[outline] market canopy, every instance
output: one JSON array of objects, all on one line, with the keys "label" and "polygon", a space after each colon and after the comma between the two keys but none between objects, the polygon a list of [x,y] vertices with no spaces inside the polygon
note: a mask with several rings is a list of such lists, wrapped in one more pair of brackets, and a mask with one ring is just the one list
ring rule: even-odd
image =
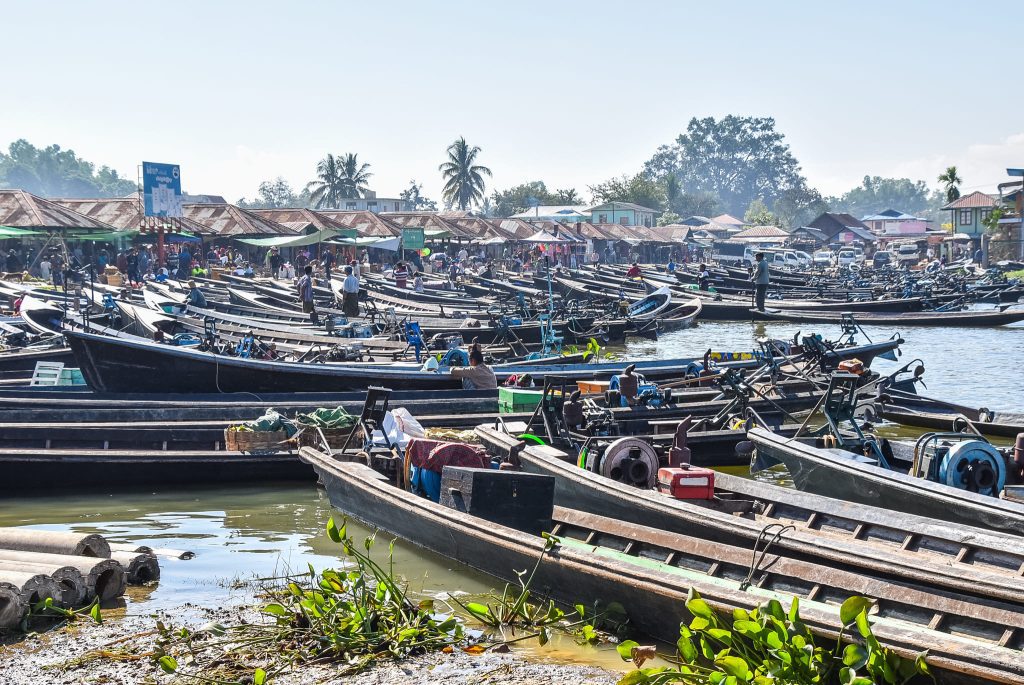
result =
[{"label": "market canopy", "polygon": [[306,235],[288,236],[276,236],[260,238],[238,238],[238,242],[261,247],[296,247],[312,245],[342,235],[348,237],[354,237],[357,232],[353,229],[343,229],[325,228]]},{"label": "market canopy", "polygon": [[335,238],[329,242],[350,246],[361,247],[368,247],[393,251],[397,251],[399,246],[400,238],[396,237],[385,238],[370,236],[365,237],[345,238]]},{"label": "market canopy", "polygon": [[559,243],[566,242],[565,240],[556,236],[547,233],[543,231],[539,231],[531,236],[522,240],[521,242],[546,243]]},{"label": "market canopy", "polygon": [[0,226],[0,238],[17,237],[27,235],[35,235],[44,234],[44,232],[27,229],[4,226]]}]

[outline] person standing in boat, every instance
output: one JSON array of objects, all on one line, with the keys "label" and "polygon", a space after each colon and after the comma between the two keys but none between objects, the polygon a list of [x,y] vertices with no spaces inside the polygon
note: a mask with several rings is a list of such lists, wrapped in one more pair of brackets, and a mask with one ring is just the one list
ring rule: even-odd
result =
[{"label": "person standing in boat", "polygon": [[481,349],[478,343],[474,343],[471,347],[469,353],[469,367],[453,367],[450,372],[453,377],[462,379],[463,389],[471,390],[476,389],[497,389],[497,383],[494,371],[485,363]]},{"label": "person standing in boat", "polygon": [[670,256],[666,267],[667,273],[671,275],[675,273],[677,265],[675,261],[674,256]]},{"label": "person standing in boat", "polygon": [[709,287],[710,277],[706,264],[701,263],[698,268],[698,286],[700,291],[708,291]]},{"label": "person standing in boat", "polygon": [[403,261],[399,261],[395,266],[393,272],[397,287],[404,290],[407,286],[407,282],[409,275],[409,270],[407,266]]},{"label": "person standing in boat", "polygon": [[142,279],[139,269],[139,263],[140,259],[137,247],[133,246],[126,257],[126,267],[129,284],[135,287],[141,286]]},{"label": "person standing in boat", "polygon": [[768,264],[765,260],[763,251],[755,254],[755,264],[751,280],[754,284],[755,292],[756,308],[760,311],[765,311],[765,298],[770,281]]},{"label": "person standing in boat", "polygon": [[352,266],[346,266],[345,269],[346,276],[342,284],[343,295],[342,308],[346,316],[351,317],[355,317],[359,316],[358,296],[360,285],[359,279],[354,273]]},{"label": "person standing in boat", "polygon": [[325,272],[325,277],[327,281],[331,281],[331,271],[335,263],[335,257],[330,248],[326,248],[322,257],[322,262]]},{"label": "person standing in boat", "polygon": [[194,280],[190,280],[188,283],[190,289],[187,296],[187,304],[199,308],[207,308],[207,302],[205,296]]},{"label": "person standing in boat", "polygon": [[312,266],[306,265],[304,269],[304,274],[298,281],[296,287],[302,306],[302,311],[309,314],[311,322],[315,325],[319,323],[317,314],[315,310],[312,271]]}]

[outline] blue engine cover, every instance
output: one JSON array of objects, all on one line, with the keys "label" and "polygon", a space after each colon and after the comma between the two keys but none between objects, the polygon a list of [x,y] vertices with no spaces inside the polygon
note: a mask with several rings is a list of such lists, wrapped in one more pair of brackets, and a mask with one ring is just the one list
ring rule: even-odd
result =
[{"label": "blue engine cover", "polygon": [[998,496],[1004,487],[1006,479],[1006,462],[996,448],[986,442],[979,440],[971,440],[952,445],[942,459],[939,466],[938,475],[939,482],[955,488],[974,491],[987,495]]},{"label": "blue engine cover", "polygon": [[[469,365],[469,355],[465,350],[459,349],[450,349],[445,353],[440,362],[440,366],[452,366],[456,365],[467,366]],[[458,360],[459,364],[453,364],[454,360]]]}]

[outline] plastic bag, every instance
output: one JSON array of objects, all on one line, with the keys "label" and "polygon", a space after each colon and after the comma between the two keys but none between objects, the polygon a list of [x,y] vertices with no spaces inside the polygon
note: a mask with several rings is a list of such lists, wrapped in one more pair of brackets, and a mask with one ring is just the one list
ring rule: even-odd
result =
[{"label": "plastic bag", "polygon": [[404,451],[412,438],[422,438],[426,435],[423,426],[403,407],[386,412],[382,425],[383,432],[379,430],[374,431],[373,438],[373,444],[381,446],[385,444],[384,435],[393,444],[398,446]]}]

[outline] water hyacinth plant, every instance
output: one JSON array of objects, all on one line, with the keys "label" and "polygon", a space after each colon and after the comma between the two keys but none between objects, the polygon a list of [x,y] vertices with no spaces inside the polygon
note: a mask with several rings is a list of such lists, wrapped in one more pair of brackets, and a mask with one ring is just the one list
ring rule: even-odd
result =
[{"label": "water hyacinth plant", "polygon": [[[787,613],[779,601],[772,600],[752,610],[735,609],[728,625],[692,588],[685,606],[693,617],[689,624],[681,624],[674,667],[643,668],[644,663],[655,657],[656,648],[627,640],[616,647],[624,661],[633,661],[636,668],[621,678],[618,685],[662,685],[670,683],[684,683],[688,685],[766,685],[780,683],[791,685],[904,685],[922,676],[930,676],[925,653],[914,659],[906,659],[880,644],[872,633],[868,616],[873,601],[857,596],[847,599],[840,608],[840,618],[844,628],[833,647],[816,646],[813,634],[800,619],[798,598],[794,598]],[[844,645],[844,636],[852,626],[861,639]]]}]

